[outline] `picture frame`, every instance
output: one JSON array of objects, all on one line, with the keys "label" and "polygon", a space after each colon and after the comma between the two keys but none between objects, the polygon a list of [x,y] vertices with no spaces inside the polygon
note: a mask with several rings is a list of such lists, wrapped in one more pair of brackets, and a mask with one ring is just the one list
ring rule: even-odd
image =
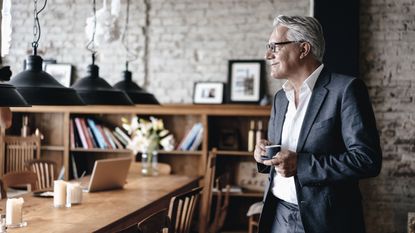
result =
[{"label": "picture frame", "polygon": [[66,87],[70,87],[72,83],[72,65],[70,64],[58,63],[54,64],[50,63],[51,64],[46,63],[48,64],[45,64],[45,72],[49,73],[53,78],[61,84]]},{"label": "picture frame", "polygon": [[223,103],[224,91],[224,83],[220,82],[197,82],[194,84],[193,97],[193,103],[196,104],[221,104]]},{"label": "picture frame", "polygon": [[228,102],[233,103],[259,103],[264,94],[265,62],[264,60],[229,60],[228,65]]}]

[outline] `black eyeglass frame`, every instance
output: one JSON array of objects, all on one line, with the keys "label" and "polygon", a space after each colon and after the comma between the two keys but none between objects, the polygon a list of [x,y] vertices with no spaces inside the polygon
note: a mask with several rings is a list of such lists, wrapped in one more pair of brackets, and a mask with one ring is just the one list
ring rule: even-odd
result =
[{"label": "black eyeglass frame", "polygon": [[278,52],[280,50],[276,51],[277,46],[280,45],[284,45],[294,43],[301,43],[306,42],[301,40],[299,41],[291,41],[277,42],[273,42],[266,44],[266,50],[268,51],[272,51],[274,53]]}]

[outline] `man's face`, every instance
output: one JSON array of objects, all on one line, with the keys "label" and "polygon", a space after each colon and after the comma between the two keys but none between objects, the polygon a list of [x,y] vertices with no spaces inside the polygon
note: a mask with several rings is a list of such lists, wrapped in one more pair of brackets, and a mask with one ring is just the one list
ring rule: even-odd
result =
[{"label": "man's face", "polygon": [[[285,44],[275,45],[275,50],[269,49],[266,52],[265,57],[270,65],[271,77],[277,79],[290,79],[290,77],[295,76],[295,73],[299,65],[300,48],[298,43],[287,43]],[[270,45],[272,43],[288,42],[289,40],[286,38],[287,28],[283,26],[277,26],[272,33],[269,40]]]}]

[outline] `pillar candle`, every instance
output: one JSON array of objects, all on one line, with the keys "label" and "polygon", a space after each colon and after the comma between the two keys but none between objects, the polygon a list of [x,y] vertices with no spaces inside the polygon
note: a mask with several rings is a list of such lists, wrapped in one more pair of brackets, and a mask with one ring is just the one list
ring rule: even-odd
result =
[{"label": "pillar candle", "polygon": [[54,183],[54,207],[64,207],[66,202],[66,182],[62,180],[55,180]]},{"label": "pillar candle", "polygon": [[24,202],[23,198],[19,197],[21,198],[13,198],[7,199],[6,206],[6,224],[9,225],[20,225],[18,224],[22,223],[22,207]]},{"label": "pillar candle", "polygon": [[79,183],[68,183],[67,186],[66,206],[67,207],[71,207],[72,204],[80,204],[82,201],[82,189]]}]

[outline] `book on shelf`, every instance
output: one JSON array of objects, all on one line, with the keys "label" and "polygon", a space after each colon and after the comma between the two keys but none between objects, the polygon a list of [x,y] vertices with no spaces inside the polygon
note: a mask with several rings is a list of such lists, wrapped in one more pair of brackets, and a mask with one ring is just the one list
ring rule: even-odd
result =
[{"label": "book on shelf", "polygon": [[78,179],[79,178],[76,164],[75,157],[72,153],[71,155],[71,159],[70,157],[72,165],[72,170],[74,179]]},{"label": "book on shelf", "polygon": [[120,136],[125,143],[124,144],[126,147],[131,141],[130,137],[121,129],[122,128],[117,127],[116,126],[115,131],[117,134],[115,135],[119,135],[119,138]]},{"label": "book on shelf", "polygon": [[81,121],[80,123],[80,118],[76,117],[75,119],[74,117],[74,120],[78,134],[79,134],[79,136],[82,146],[82,148],[87,149],[88,149],[88,146],[84,132],[82,128]]},{"label": "book on shelf", "polygon": [[82,129],[85,136],[88,147],[89,148],[94,148],[94,145],[92,141],[93,140],[90,131],[89,131],[84,118],[79,118],[79,120],[81,124]]},{"label": "book on shelf", "polygon": [[178,145],[177,149],[180,150],[190,150],[191,147],[196,138],[201,130],[203,130],[203,126],[202,124],[198,122],[199,123],[195,123],[191,129],[182,140],[180,144]]},{"label": "book on shelf", "polygon": [[203,126],[198,132],[196,136],[189,149],[190,151],[194,151],[198,149],[199,145],[200,146],[203,139],[203,135],[204,131]]},{"label": "book on shelf", "polygon": [[70,119],[70,144],[71,148],[75,148],[76,147],[75,138],[74,131],[74,127],[73,123],[74,124],[72,119]]},{"label": "book on shelf", "polygon": [[112,146],[112,145],[109,140],[109,139],[104,131],[102,126],[100,125],[96,125],[96,126],[101,134],[106,146],[105,148],[110,149],[115,149]]},{"label": "book on shelf", "polygon": [[111,132],[107,127],[103,126],[102,128],[104,133],[107,138],[110,145],[113,149],[118,149],[116,148],[123,149],[117,146],[112,136],[112,133]]},{"label": "book on shelf", "polygon": [[64,180],[65,167],[63,165],[60,170],[58,175],[57,180]]},{"label": "book on shelf", "polygon": [[87,119],[88,124],[91,129],[97,140],[97,145],[98,143],[99,148],[103,149],[107,148],[107,146],[102,134],[101,133],[94,121],[90,118]]}]

